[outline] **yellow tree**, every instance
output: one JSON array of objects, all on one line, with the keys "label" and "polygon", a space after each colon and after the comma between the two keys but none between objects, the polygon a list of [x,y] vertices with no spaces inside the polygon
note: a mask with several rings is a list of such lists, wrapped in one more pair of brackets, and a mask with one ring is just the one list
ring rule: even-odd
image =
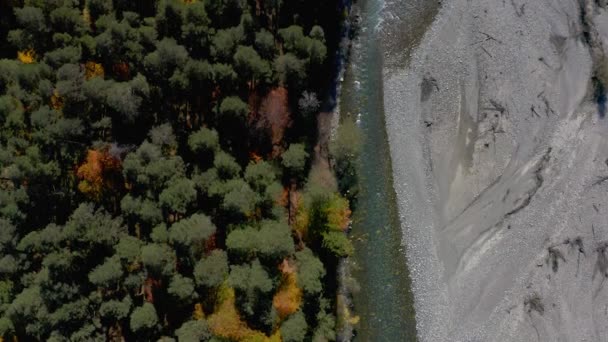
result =
[{"label": "yellow tree", "polygon": [[283,274],[281,284],[278,291],[275,294],[273,298],[273,305],[277,312],[281,320],[294,313],[299,309],[302,303],[302,290],[297,286],[296,271],[296,267],[290,263],[286,258],[281,264],[279,268]]},{"label": "yellow tree", "polygon": [[99,77],[103,78],[105,74],[105,73],[104,69],[102,65],[93,61],[88,61],[85,65],[85,77],[87,80],[92,78],[95,77]]},{"label": "yellow tree", "polygon": [[344,231],[348,228],[350,221],[351,212],[348,200],[338,194],[333,194],[330,198],[325,209],[325,213],[327,216],[327,225],[330,230],[339,231]]},{"label": "yellow tree", "polygon": [[104,193],[109,190],[115,191],[119,184],[116,180],[116,176],[120,174],[121,166],[120,160],[110,155],[106,149],[100,150],[90,149],[87,153],[86,161],[77,168],[77,177],[81,180],[77,188],[84,194],[95,200],[99,201]]},{"label": "yellow tree", "polygon": [[35,63],[36,54],[34,50],[32,49],[27,49],[29,50],[18,51],[17,55],[17,59],[23,63],[26,64],[30,64]]}]

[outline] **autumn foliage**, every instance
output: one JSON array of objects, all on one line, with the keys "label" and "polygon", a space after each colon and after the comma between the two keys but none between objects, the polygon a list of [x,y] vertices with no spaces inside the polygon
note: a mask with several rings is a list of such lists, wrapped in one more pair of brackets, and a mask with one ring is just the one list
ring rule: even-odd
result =
[{"label": "autumn foliage", "polygon": [[210,330],[215,336],[219,336],[231,341],[256,342],[282,342],[280,331],[277,329],[269,336],[259,331],[250,328],[247,324],[241,317],[236,307],[236,303],[235,290],[226,284],[220,287],[217,293],[216,305],[214,313],[207,317],[207,321],[209,325]]},{"label": "autumn foliage", "polygon": [[112,68],[113,73],[120,79],[124,80],[128,80],[129,79],[130,71],[129,65],[125,62],[120,62],[115,64],[114,64]]},{"label": "autumn foliage", "polygon": [[201,303],[196,303],[194,306],[193,314],[192,316],[194,320],[202,320],[205,318],[205,314],[203,310],[203,307]]},{"label": "autumn foliage", "polygon": [[78,167],[77,171],[77,175],[80,180],[78,188],[82,193],[94,199],[99,199],[106,190],[115,190],[117,186],[116,175],[120,173],[121,168],[121,164],[120,160],[110,155],[107,150],[101,150],[89,149],[85,162]]},{"label": "autumn foliage", "polygon": [[17,55],[17,59],[23,63],[26,64],[31,64],[35,62],[36,52],[32,49],[22,51],[18,51]]},{"label": "autumn foliage", "polygon": [[298,235],[304,239],[306,239],[308,233],[308,229],[310,224],[310,213],[309,209],[302,205],[299,205],[296,211],[296,214],[293,221],[292,227],[296,231]]},{"label": "autumn foliage", "polygon": [[161,282],[158,280],[151,277],[147,277],[142,287],[142,288],[144,296],[146,302],[154,303],[154,291],[161,286]]},{"label": "autumn foliage", "polygon": [[270,136],[270,139],[273,146],[273,155],[277,156],[281,152],[280,145],[283,141],[286,129],[292,124],[291,116],[288,104],[288,92],[286,88],[282,87],[278,87],[270,91],[261,103],[257,125],[259,129],[267,130]]},{"label": "autumn foliage", "polygon": [[60,96],[59,92],[55,89],[50,99],[50,103],[52,108],[59,111],[63,109],[64,105],[64,101],[63,97]]},{"label": "autumn foliage", "polygon": [[218,302],[214,313],[208,317],[208,321],[210,329],[215,335],[232,340],[237,341],[252,340],[256,335],[259,336],[265,337],[265,335],[249,328],[246,322],[242,320],[236,307],[235,290],[227,285],[222,285],[218,292],[217,300]]},{"label": "autumn foliage", "polygon": [[85,7],[82,12],[82,18],[88,27],[91,27],[93,23],[93,21],[91,17],[90,11],[88,7]]},{"label": "autumn foliage", "polygon": [[288,316],[296,312],[300,307],[302,303],[302,290],[298,287],[297,282],[296,268],[287,260],[284,260],[280,267],[280,269],[283,275],[280,288],[274,296],[273,301],[273,305],[281,319],[284,319]]},{"label": "autumn foliage", "polygon": [[330,199],[326,208],[325,209],[327,216],[327,225],[331,230],[344,231],[348,228],[350,221],[351,212],[348,200],[338,194],[334,194]]},{"label": "autumn foliage", "polygon": [[103,78],[105,74],[103,66],[100,64],[92,61],[88,61],[85,65],[85,77],[87,80],[92,78],[95,77],[99,77]]}]

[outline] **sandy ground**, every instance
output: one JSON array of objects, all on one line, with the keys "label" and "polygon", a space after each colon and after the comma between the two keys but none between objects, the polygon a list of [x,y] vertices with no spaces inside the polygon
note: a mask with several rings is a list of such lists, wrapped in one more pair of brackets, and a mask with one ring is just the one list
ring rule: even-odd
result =
[{"label": "sandy ground", "polygon": [[[591,0],[447,0],[405,69],[386,62],[384,85],[384,101],[399,208],[410,265],[416,302],[418,335],[425,341],[608,341],[608,118],[601,119],[593,97],[591,81],[593,66],[604,40],[608,42],[608,13]],[[582,33],[588,29],[591,24],[593,42]],[[388,46],[389,61],[395,48]]]}]

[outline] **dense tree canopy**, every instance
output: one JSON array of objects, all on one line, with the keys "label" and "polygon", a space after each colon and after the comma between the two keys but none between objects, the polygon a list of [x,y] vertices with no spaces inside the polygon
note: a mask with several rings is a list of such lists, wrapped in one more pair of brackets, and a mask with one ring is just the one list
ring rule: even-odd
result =
[{"label": "dense tree canopy", "polygon": [[[124,0],[0,0],[0,341],[262,341],[335,341],[335,267],[338,259],[353,252],[345,232],[350,216],[349,202],[338,192],[353,184],[316,193],[308,180],[317,115],[334,83],[334,57],[338,44],[343,7],[340,1]],[[343,145],[334,147],[340,173],[348,174],[354,167],[342,158],[353,152]]]}]

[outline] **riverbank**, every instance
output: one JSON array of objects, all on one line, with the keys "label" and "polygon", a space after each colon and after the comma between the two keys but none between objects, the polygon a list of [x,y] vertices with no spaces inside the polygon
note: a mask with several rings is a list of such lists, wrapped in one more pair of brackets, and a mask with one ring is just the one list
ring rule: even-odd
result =
[{"label": "riverbank", "polygon": [[[418,333],[421,341],[607,341],[608,329],[605,324],[608,294],[604,287],[607,229],[605,222],[607,196],[605,179],[608,142],[605,132],[608,126],[600,117],[594,101],[592,52],[584,34],[591,18],[601,40],[605,42],[608,13],[590,0],[585,16],[578,0],[548,1],[451,0],[443,2],[443,7],[407,65],[386,63],[384,70],[384,104],[400,218],[412,273]],[[397,5],[386,9],[396,21],[404,14]],[[399,50],[386,48],[387,59],[400,60]]]}]

